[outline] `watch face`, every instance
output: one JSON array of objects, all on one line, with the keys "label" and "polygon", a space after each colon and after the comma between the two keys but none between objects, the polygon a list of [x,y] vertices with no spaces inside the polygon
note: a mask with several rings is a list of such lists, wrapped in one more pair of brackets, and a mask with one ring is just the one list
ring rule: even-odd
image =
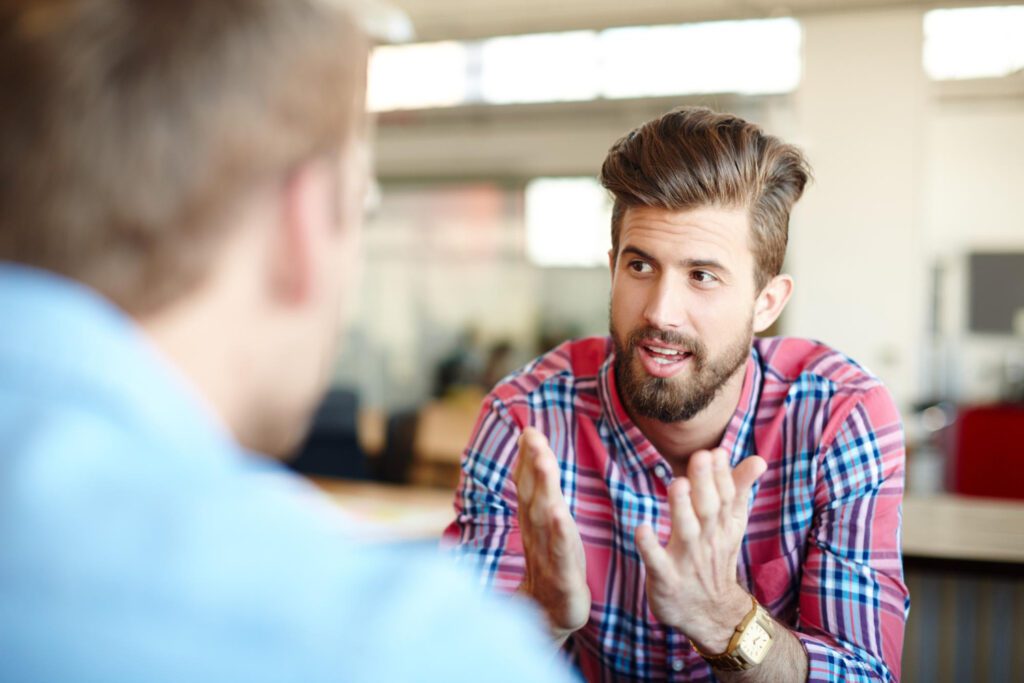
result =
[{"label": "watch face", "polygon": [[768,648],[771,643],[771,637],[767,631],[759,624],[753,623],[744,632],[739,642],[739,647],[748,658],[754,663],[760,663],[766,655]]}]

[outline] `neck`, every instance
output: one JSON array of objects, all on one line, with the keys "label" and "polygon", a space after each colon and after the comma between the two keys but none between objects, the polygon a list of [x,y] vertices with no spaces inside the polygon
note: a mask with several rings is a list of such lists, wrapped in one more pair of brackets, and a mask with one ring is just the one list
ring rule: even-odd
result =
[{"label": "neck", "polygon": [[[152,343],[183,377],[193,390],[197,401],[205,407],[213,420],[222,426],[239,441],[247,426],[243,425],[245,391],[241,384],[247,373],[239,372],[238,349],[245,346],[235,344],[229,337],[230,328],[224,324],[226,317],[220,307],[200,302],[189,301],[173,305],[157,314],[140,318],[138,322]],[[211,330],[218,330],[222,334],[211,334]]]},{"label": "neck", "polygon": [[684,474],[690,456],[700,450],[711,449],[719,446],[730,421],[738,406],[746,375],[747,363],[743,363],[724,383],[713,400],[706,408],[689,420],[667,423],[649,418],[631,415],[633,421],[664,458],[668,461],[676,475]]}]

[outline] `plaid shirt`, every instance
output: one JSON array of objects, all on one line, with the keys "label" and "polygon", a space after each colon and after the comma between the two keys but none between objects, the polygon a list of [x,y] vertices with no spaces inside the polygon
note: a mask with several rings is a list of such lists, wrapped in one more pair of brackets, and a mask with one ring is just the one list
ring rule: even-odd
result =
[{"label": "plaid shirt", "polygon": [[[909,599],[902,575],[900,529],[905,447],[898,413],[884,385],[848,358],[816,342],[798,339],[756,339],[748,364],[740,401],[721,442],[734,465],[755,452],[765,458],[769,467],[755,487],[738,567],[739,581],[782,623],[792,629],[809,656],[810,681],[897,680]],[[655,621],[645,596],[645,571],[632,537],[638,524],[651,523],[665,544],[671,529],[666,490],[673,477],[670,466],[626,414],[615,387],[610,339],[593,338],[565,343],[500,383],[487,398],[462,463],[462,475],[455,502],[457,517],[444,536],[462,560],[479,562],[484,583],[510,592],[519,586],[525,569],[517,516],[517,495],[511,476],[521,429],[532,425],[547,435],[561,466],[561,486],[584,543],[592,604],[589,622],[566,643],[568,653],[588,681],[641,679],[683,681],[715,680],[710,668],[691,648],[686,636]]]}]

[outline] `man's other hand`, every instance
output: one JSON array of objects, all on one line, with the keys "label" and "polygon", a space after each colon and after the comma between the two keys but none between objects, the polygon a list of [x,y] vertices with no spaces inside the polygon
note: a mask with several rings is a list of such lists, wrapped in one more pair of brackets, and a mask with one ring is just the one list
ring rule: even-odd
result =
[{"label": "man's other hand", "polygon": [[547,614],[554,637],[559,644],[588,621],[591,604],[591,595],[587,584],[585,555],[582,540],[560,487],[559,465],[544,435],[532,428],[526,428],[519,440],[519,454],[513,475],[518,493],[518,516],[526,564],[525,578],[519,590],[536,601]]},{"label": "man's other hand", "polygon": [[667,547],[661,546],[654,530],[647,524],[637,527],[635,540],[647,571],[647,593],[652,613],[664,624],[682,631],[704,651],[714,655],[724,651],[735,628],[751,608],[751,599],[737,581],[737,559],[747,524],[749,498],[753,484],[766,469],[766,462],[758,456],[747,457],[734,469],[730,469],[725,449],[699,451],[690,458],[686,476],[675,479],[669,489],[671,532]]}]

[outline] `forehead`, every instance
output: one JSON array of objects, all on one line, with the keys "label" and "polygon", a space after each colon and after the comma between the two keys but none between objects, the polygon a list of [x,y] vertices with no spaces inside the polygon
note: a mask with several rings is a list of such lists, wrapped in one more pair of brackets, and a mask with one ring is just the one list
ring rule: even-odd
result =
[{"label": "forehead", "polygon": [[705,207],[682,211],[640,206],[627,209],[622,218],[619,240],[619,251],[631,246],[660,257],[674,256],[678,258],[712,258],[738,265],[753,258],[749,242],[749,215],[744,209]]}]

